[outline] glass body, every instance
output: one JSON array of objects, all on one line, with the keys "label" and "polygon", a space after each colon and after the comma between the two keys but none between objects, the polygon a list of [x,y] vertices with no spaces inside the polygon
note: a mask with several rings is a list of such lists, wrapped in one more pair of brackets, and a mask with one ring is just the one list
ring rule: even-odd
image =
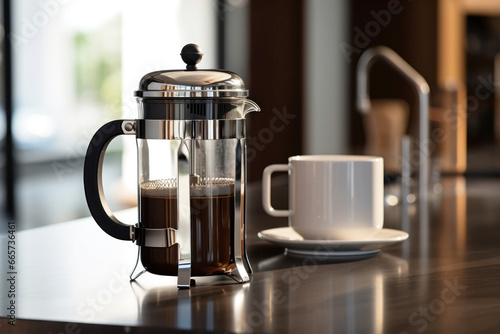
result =
[{"label": "glass body", "polygon": [[[141,261],[145,268],[152,273],[163,275],[177,275],[178,267],[179,251],[191,253],[192,262],[191,267],[192,275],[196,276],[229,273],[235,269],[232,254],[234,247],[235,215],[235,202],[236,146],[239,139],[195,140],[137,139],[139,168],[139,213],[140,225],[147,228],[179,228],[177,215],[183,204],[177,202],[178,155],[181,145],[187,145],[190,170],[189,202],[190,214],[190,232],[191,240],[183,240],[182,235],[178,233],[177,244],[166,248],[161,248],[141,246]],[[242,182],[240,195],[243,203],[244,195],[243,180],[236,180]],[[244,208],[241,204],[242,227],[244,225]]]}]

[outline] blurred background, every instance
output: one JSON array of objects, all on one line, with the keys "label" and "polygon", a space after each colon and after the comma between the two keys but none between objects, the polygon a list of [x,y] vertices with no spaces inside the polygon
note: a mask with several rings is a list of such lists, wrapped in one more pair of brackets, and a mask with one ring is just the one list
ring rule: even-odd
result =
[{"label": "blurred background", "polygon": [[[500,85],[496,84],[500,75],[500,3],[492,0],[423,0],[415,1],[381,0],[169,0],[120,1],[116,0],[3,0],[1,16],[0,91],[0,141],[2,146],[0,191],[2,221],[15,220],[21,230],[89,216],[83,192],[83,160],[91,136],[103,124],[113,119],[137,117],[137,109],[133,94],[142,75],[155,70],[184,68],[179,52],[186,43],[198,43],[205,53],[200,68],[220,68],[238,73],[247,84],[251,98],[261,106],[262,112],[248,116],[249,149],[254,153],[249,166],[250,182],[259,182],[264,167],[273,163],[285,163],[289,156],[297,154],[366,154],[378,135],[370,130],[373,122],[360,116],[355,109],[355,68],[361,53],[372,46],[385,45],[396,51],[428,81],[431,89],[431,132],[441,134],[432,142],[433,165],[440,173],[475,175],[500,175],[499,143],[500,139]],[[376,63],[370,76],[371,96],[384,112],[390,110],[390,122],[385,123],[375,111],[387,130],[398,128],[404,133],[414,136],[418,133],[416,96],[410,85],[387,65]],[[103,179],[108,202],[114,211],[136,205],[135,141],[132,137],[113,141],[106,154]],[[283,127],[270,127],[277,120]],[[388,138],[397,143],[399,136]]]}]

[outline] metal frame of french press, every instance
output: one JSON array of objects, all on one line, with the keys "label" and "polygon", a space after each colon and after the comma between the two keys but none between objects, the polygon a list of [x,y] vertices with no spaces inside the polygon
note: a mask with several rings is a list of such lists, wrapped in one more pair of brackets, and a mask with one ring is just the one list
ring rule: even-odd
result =
[{"label": "metal frame of french press", "polygon": [[[190,186],[192,179],[196,177],[191,169],[197,156],[191,152],[191,142],[198,140],[237,139],[236,148],[233,224],[233,244],[231,250],[231,259],[237,268],[228,274],[231,278],[240,283],[250,281],[251,268],[244,247],[246,247],[244,224],[242,213],[241,192],[245,190],[247,170],[246,161],[245,118],[229,119],[158,119],[145,117],[135,120],[115,120],[104,125],[96,132],[89,145],[84,165],[84,179],[86,199],[92,215],[100,227],[107,233],[117,239],[133,241],[139,246],[154,247],[173,247],[175,243],[179,245],[178,274],[178,288],[189,288],[192,282],[191,273],[192,260],[191,255],[191,225]],[[142,227],[141,222],[135,226],[123,224],[114,216],[105,199],[102,183],[102,164],[106,148],[112,139],[120,135],[135,135],[139,139],[160,139],[181,141],[177,150],[177,213],[178,229],[168,228],[155,229]],[[171,89],[149,90],[149,83],[158,84],[148,75],[141,80],[140,89],[134,93],[138,99],[188,99],[219,99],[246,98],[248,93],[241,84],[235,90],[222,85],[204,90],[192,89],[188,86],[176,86]],[[181,56],[186,65],[186,71],[196,71],[203,54],[196,44],[188,44],[181,50]],[[140,257],[140,247],[136,264],[129,278],[133,281],[148,269],[146,268],[134,276]],[[253,111],[260,110],[254,102],[245,99],[245,102],[251,104]],[[173,108],[172,112],[183,115],[184,111]],[[180,239],[188,240],[187,245],[178,244]],[[240,116],[245,116],[247,111]]]},{"label": "metal frame of french press", "polygon": [[[130,227],[130,237],[138,246],[155,247],[171,247],[179,243],[178,276],[177,288],[189,288],[192,282],[191,269],[191,220],[190,193],[191,173],[190,169],[192,157],[190,149],[190,141],[198,140],[237,139],[236,147],[234,202],[233,239],[231,259],[237,268],[227,275],[241,283],[249,281],[250,265],[242,247],[244,243],[244,224],[242,214],[242,187],[246,182],[246,158],[245,119],[225,120],[158,120],[143,119],[139,120],[123,121],[124,134],[135,134],[135,131],[126,131],[126,128],[135,129],[137,124],[137,139],[153,139],[176,140],[181,141],[177,150],[178,183],[177,190],[177,211],[178,229],[168,228],[159,229],[145,228],[139,224]],[[130,276],[133,281],[148,269],[146,268],[134,276],[139,258]],[[187,245],[180,245],[178,239],[189,240]]]}]

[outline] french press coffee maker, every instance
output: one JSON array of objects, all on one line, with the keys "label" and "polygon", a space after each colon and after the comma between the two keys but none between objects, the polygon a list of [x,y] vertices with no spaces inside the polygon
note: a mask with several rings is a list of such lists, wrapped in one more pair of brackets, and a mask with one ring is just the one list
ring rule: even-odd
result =
[{"label": "french press coffee maker", "polygon": [[[182,58],[187,65],[186,70],[157,71],[146,74],[141,80],[135,95],[138,103],[139,119],[111,121],[100,128],[90,142],[84,164],[84,183],[86,198],[91,214],[99,226],[107,233],[117,239],[133,241],[139,246],[138,257],[146,269],[136,275],[132,272],[131,277],[132,281],[145,271],[161,275],[178,276],[178,288],[189,288],[193,281],[191,277],[198,276],[226,274],[238,282],[248,282],[251,269],[245,251],[245,211],[246,165],[245,118],[248,112],[261,110],[256,103],[247,99],[248,93],[241,78],[235,73],[219,70],[198,70],[196,64],[200,62],[203,54],[196,44],[188,44],[181,51]],[[138,149],[138,191],[139,223],[134,226],[123,224],[114,216],[105,200],[102,185],[102,163],[105,150],[110,141],[118,135],[135,135]]]}]

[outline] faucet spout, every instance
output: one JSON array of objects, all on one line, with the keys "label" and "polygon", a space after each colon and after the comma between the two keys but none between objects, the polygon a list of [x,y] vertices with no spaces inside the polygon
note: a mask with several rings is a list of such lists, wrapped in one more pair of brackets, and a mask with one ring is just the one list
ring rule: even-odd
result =
[{"label": "faucet spout", "polygon": [[357,87],[356,96],[356,106],[359,112],[363,114],[368,113],[371,107],[369,92],[369,72],[374,62],[379,59],[385,60],[411,83],[418,95],[419,103],[419,139],[418,143],[419,155],[419,195],[421,201],[425,201],[427,197],[427,193],[429,174],[429,153],[428,149],[429,143],[429,97],[430,89],[425,79],[402,58],[395,52],[391,49],[383,46],[378,46],[367,50],[362,54],[357,65],[356,72]]}]

